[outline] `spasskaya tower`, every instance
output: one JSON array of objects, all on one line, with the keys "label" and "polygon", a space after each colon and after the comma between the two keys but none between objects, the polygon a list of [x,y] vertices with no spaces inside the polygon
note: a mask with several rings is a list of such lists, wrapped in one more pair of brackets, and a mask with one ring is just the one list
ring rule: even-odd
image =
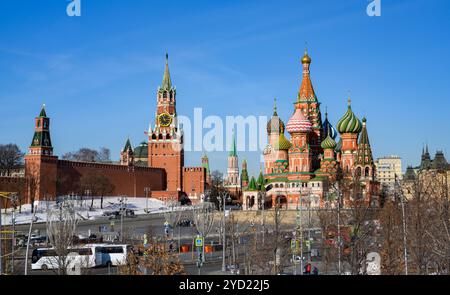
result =
[{"label": "spasskaya tower", "polygon": [[182,131],[178,125],[176,109],[176,89],[173,87],[170,75],[168,61],[168,56],[166,53],[166,61],[164,74],[162,84],[157,91],[157,103],[154,127],[150,126],[148,132],[148,167],[165,168],[167,180],[167,191],[174,194],[178,194],[183,188],[182,180],[184,163],[183,136]]}]

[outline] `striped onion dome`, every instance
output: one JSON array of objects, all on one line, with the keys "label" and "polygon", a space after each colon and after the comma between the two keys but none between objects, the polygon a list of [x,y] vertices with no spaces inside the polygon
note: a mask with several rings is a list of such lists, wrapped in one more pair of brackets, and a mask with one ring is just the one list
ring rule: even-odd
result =
[{"label": "striped onion dome", "polygon": [[349,133],[360,133],[362,129],[362,124],[361,122],[356,116],[353,112],[351,108],[351,101],[349,100],[348,104],[348,108],[346,113],[344,115],[339,121],[337,125],[337,130],[338,130],[340,134]]},{"label": "striped onion dome", "polygon": [[295,113],[293,115],[290,119],[286,126],[286,130],[290,133],[309,132],[312,130],[312,125],[310,121],[304,116],[302,110],[300,109],[296,109]]},{"label": "striped onion dome", "polygon": [[322,141],[321,146],[324,150],[327,149],[335,149],[337,145],[336,141],[329,135]]},{"label": "striped onion dome", "polygon": [[285,137],[284,133],[281,133],[279,137],[278,141],[275,145],[274,148],[277,150],[288,150],[290,149],[292,145],[290,141]]}]

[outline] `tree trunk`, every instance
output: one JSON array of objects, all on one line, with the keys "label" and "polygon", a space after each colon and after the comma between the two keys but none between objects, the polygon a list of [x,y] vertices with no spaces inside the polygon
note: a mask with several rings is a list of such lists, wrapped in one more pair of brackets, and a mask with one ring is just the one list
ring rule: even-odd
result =
[{"label": "tree trunk", "polygon": [[92,196],[91,200],[91,204],[90,209],[92,210],[93,209],[94,201],[94,196]]},{"label": "tree trunk", "polygon": [[103,196],[101,196],[101,209],[103,209]]}]

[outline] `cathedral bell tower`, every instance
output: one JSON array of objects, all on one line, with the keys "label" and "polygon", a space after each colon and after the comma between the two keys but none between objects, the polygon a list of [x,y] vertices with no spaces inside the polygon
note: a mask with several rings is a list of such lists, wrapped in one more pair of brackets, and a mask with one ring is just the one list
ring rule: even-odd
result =
[{"label": "cathedral bell tower", "polygon": [[154,127],[149,126],[148,137],[148,167],[165,168],[167,180],[167,190],[171,192],[178,192],[182,190],[182,168],[184,165],[184,156],[182,132],[181,128],[178,126],[176,108],[176,89],[173,87],[170,75],[168,61],[168,56],[166,53],[166,58],[165,69],[162,84],[157,91],[157,103]]}]

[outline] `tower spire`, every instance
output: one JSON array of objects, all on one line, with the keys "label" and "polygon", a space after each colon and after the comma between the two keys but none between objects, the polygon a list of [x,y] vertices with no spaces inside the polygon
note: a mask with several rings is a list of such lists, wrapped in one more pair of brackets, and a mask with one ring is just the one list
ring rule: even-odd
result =
[{"label": "tower spire", "polygon": [[235,157],[237,156],[236,141],[235,133],[235,129],[233,127],[233,132],[232,145],[231,150],[229,155]]},{"label": "tower spire", "polygon": [[166,56],[165,69],[162,84],[161,88],[167,91],[172,90],[172,85],[169,68],[168,59],[168,53],[166,53]]},{"label": "tower spire", "polygon": [[273,116],[277,116],[277,106],[276,102],[277,104],[277,100],[278,99],[274,98],[274,109],[273,107],[274,111]]}]

